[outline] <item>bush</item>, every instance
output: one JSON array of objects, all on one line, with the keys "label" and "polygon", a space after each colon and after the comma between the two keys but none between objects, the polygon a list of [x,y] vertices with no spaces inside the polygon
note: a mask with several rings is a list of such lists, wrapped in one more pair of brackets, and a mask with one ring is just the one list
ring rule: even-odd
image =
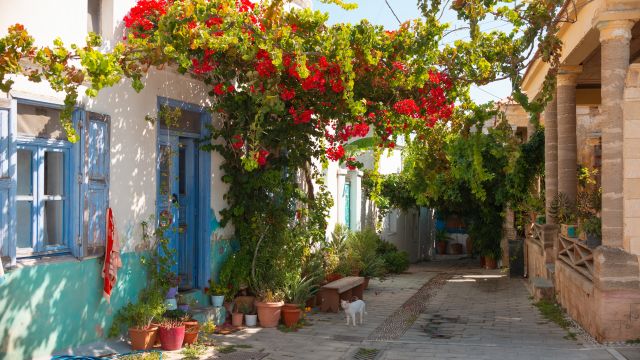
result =
[{"label": "bush", "polygon": [[407,252],[403,251],[392,251],[394,252],[389,252],[383,255],[384,263],[385,261],[385,267],[388,272],[396,274],[402,273],[408,269],[410,264]]}]

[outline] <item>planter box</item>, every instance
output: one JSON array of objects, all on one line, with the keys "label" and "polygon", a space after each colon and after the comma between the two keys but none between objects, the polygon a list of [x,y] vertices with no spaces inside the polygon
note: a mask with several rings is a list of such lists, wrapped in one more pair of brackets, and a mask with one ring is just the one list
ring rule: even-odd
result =
[{"label": "planter box", "polygon": [[577,233],[577,225],[571,224],[561,224],[561,234],[566,237],[571,238],[577,238],[578,234]]}]

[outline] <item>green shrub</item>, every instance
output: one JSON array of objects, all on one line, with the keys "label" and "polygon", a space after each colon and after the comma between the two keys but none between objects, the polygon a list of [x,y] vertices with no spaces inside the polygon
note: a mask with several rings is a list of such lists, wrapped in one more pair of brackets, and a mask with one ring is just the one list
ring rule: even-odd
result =
[{"label": "green shrub", "polygon": [[404,251],[397,251],[393,252],[389,252],[383,255],[386,270],[391,273],[398,274],[406,271],[409,267],[410,262],[409,261],[408,254]]}]

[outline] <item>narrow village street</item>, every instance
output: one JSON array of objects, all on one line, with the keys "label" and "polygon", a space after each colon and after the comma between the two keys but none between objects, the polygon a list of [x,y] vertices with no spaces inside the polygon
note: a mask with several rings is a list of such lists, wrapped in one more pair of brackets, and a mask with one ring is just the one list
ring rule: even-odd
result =
[{"label": "narrow village street", "polygon": [[[449,260],[428,262],[413,265],[408,272],[382,281],[372,281],[365,295],[367,310],[364,325],[347,326],[344,313],[311,313],[307,315],[308,324],[296,332],[283,332],[277,329],[247,328],[234,334],[216,337],[216,349],[209,349],[202,359],[290,359],[313,360],[346,359],[362,360],[377,359],[397,360],[424,359],[598,359],[640,360],[640,345],[617,344],[610,346],[598,344],[576,329],[566,330],[542,316],[527,291],[523,279],[511,278],[500,270],[482,270],[477,265],[477,260]],[[71,352],[97,355],[127,351],[128,343],[109,343],[91,344]],[[183,354],[179,351],[163,353],[165,359],[183,359]]]},{"label": "narrow village street", "polygon": [[274,329],[249,329],[233,335],[221,337],[220,344],[250,345],[251,349],[237,349],[241,351],[269,353],[263,359],[387,359],[391,360],[418,359],[640,359],[640,347],[625,346],[612,348],[597,344],[578,333],[573,341],[566,331],[543,317],[533,303],[522,279],[511,279],[499,270],[484,270],[479,268],[476,260],[451,260],[422,263],[412,266],[407,273],[381,281],[372,281],[365,295],[368,313],[364,325],[355,327],[347,326],[343,312],[336,314],[315,313],[308,316],[310,324],[294,333],[284,333]]}]

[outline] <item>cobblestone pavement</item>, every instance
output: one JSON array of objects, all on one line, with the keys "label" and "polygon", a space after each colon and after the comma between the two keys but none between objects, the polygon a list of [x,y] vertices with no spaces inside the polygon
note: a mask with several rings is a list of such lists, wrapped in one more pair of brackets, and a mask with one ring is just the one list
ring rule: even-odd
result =
[{"label": "cobblestone pavement", "polygon": [[247,351],[268,353],[267,359],[300,359],[304,360],[353,359],[401,360],[406,359],[495,359],[640,359],[640,348],[611,348],[583,343],[580,338],[576,340],[566,339],[566,331],[543,318],[534,307],[522,279],[510,279],[499,271],[480,270],[474,262],[458,260],[426,263],[413,266],[408,273],[382,281],[372,281],[364,296],[368,308],[364,326],[348,327],[343,313],[335,314],[318,313],[307,316],[311,325],[292,333],[284,333],[275,329],[252,329],[219,338],[219,343],[251,345]]},{"label": "cobblestone pavement", "polygon": [[[412,266],[409,272],[383,281],[371,281],[364,295],[367,311],[364,324],[356,327],[346,325],[344,313],[314,313],[308,315],[309,325],[296,332],[284,333],[276,329],[249,328],[228,336],[215,336],[218,345],[239,345],[236,351],[229,354],[219,354],[210,348],[202,358],[226,360],[270,359],[331,360],[488,359],[591,359],[640,360],[640,346],[613,348],[590,344],[579,337],[575,340],[567,339],[567,332],[543,318],[532,304],[522,279],[510,279],[499,271],[480,270],[476,261],[450,260],[424,263]],[[104,342],[70,352],[76,354],[120,353],[130,351],[128,345],[122,342]],[[180,351],[164,353],[163,359],[182,359]]]}]

